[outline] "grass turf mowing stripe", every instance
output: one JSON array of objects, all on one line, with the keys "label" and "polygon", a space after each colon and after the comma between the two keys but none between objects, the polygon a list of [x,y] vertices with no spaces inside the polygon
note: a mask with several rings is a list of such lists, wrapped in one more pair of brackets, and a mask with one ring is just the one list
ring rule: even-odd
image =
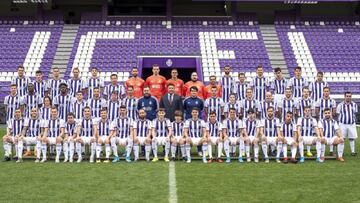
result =
[{"label": "grass turf mowing stripe", "polygon": [[177,192],[176,181],[175,164],[174,162],[170,162],[169,167],[169,203],[177,203]]}]

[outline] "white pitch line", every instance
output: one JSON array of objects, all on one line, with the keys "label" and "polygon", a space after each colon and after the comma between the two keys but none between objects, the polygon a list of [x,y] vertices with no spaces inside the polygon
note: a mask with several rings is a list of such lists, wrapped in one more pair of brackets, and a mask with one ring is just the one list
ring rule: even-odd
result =
[{"label": "white pitch line", "polygon": [[170,162],[169,165],[169,203],[177,203],[177,194],[176,179],[175,164],[174,162]]}]

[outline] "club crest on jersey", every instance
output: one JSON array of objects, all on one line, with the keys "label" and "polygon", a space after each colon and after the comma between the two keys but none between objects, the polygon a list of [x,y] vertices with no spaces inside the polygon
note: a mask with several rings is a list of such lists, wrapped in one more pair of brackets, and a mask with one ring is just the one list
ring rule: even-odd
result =
[{"label": "club crest on jersey", "polygon": [[171,59],[169,59],[166,61],[166,65],[169,67],[171,67],[173,63]]}]

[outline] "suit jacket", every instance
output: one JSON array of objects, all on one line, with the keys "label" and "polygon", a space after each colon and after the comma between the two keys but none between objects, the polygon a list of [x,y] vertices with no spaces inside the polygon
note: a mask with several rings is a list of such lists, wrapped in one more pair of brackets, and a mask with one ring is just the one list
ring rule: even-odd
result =
[{"label": "suit jacket", "polygon": [[175,94],[173,94],[173,100],[171,104],[168,97],[169,93],[168,93],[161,97],[159,106],[161,107],[159,108],[164,108],[166,113],[165,117],[169,119],[171,120],[169,121],[174,121],[174,112],[177,110],[181,110],[179,111],[183,112],[183,103],[182,99],[179,95]]}]

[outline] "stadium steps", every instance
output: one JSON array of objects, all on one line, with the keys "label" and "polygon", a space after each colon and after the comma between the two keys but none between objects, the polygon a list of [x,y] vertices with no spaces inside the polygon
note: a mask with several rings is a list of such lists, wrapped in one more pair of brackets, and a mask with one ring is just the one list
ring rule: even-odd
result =
[{"label": "stadium steps", "polygon": [[274,25],[260,25],[260,28],[264,42],[266,50],[268,54],[272,67],[275,68],[280,67],[282,70],[284,76],[288,78],[289,77],[289,73],[288,69],[286,65],[285,59],[281,49],[281,47]]},{"label": "stadium steps", "polygon": [[[61,35],[53,62],[53,67],[58,67],[60,70],[61,77],[64,77],[64,74],[66,70],[74,43],[79,27],[79,25],[73,25],[68,24],[64,25],[63,30]],[[52,77],[51,75],[50,73],[50,77]]]}]

